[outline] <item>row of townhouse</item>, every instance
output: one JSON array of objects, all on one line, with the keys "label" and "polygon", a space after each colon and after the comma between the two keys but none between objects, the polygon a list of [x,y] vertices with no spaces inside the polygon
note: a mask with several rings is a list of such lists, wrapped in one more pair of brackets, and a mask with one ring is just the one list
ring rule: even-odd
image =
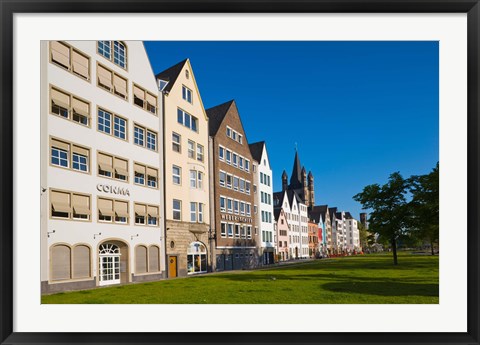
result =
[{"label": "row of townhouse", "polygon": [[[209,109],[204,108],[191,65],[187,59],[160,73],[154,73],[142,41],[46,41],[41,44],[41,214],[41,283],[42,293],[155,280],[213,271],[254,267],[274,263],[277,243],[276,220],[274,213],[273,178],[265,142],[249,143],[235,101],[230,101]],[[296,247],[304,257],[308,256],[307,212],[303,207],[297,217],[292,212],[288,219],[295,219]]]},{"label": "row of townhouse", "polygon": [[328,205],[315,205],[314,192],[314,178],[312,172],[306,173],[306,169],[301,165],[298,152],[296,152],[291,176],[288,182],[288,174],[284,171],[282,175],[282,191],[273,193],[276,231],[275,250],[278,260],[285,260],[324,257],[328,255],[350,253],[361,251],[359,236],[358,221],[348,212],[338,211],[336,207],[328,207]]}]

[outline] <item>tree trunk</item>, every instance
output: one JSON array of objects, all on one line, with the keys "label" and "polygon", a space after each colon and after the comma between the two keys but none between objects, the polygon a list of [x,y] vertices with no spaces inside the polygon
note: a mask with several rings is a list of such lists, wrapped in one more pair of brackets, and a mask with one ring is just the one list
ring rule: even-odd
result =
[{"label": "tree trunk", "polygon": [[431,247],[431,254],[433,257],[434,253],[434,245],[433,241],[430,241]]},{"label": "tree trunk", "polygon": [[393,236],[391,242],[392,247],[394,263],[394,265],[398,265],[397,255],[396,240]]}]

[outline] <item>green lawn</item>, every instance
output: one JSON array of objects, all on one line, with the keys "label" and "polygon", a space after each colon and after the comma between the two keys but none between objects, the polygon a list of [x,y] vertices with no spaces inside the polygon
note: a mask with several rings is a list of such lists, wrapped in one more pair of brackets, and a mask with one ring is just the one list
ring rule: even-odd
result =
[{"label": "green lawn", "polygon": [[439,303],[439,271],[438,256],[414,255],[400,253],[398,266],[393,266],[392,255],[370,255],[317,260],[279,268],[250,271],[237,271],[145,283],[102,288],[92,290],[62,293],[42,296],[42,303],[91,304],[107,303],[112,304],[230,304],[329,304],[344,303],[348,304],[419,303],[435,304]]}]

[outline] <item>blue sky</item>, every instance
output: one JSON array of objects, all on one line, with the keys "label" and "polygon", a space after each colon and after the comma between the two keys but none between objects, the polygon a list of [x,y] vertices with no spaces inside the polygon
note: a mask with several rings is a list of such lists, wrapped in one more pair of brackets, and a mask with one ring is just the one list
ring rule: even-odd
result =
[{"label": "blue sky", "polygon": [[204,105],[207,109],[232,99],[236,101],[249,143],[266,140],[273,172],[274,191],[281,191],[281,175],[284,169],[291,176],[296,143],[302,164],[315,175],[316,204],[327,204],[349,212],[357,219],[362,206],[351,198],[368,184],[385,183],[392,172],[399,171],[404,177],[431,172],[439,158],[438,42],[322,42],[318,41],[274,42],[210,42],[144,42],[154,72],[158,73],[186,58],[190,59]]}]

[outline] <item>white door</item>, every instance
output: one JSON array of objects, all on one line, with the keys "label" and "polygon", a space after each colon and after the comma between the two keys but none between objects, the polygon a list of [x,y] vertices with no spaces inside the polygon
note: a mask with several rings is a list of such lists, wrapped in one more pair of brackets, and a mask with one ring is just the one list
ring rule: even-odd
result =
[{"label": "white door", "polygon": [[103,244],[100,246],[99,261],[99,285],[102,286],[116,284],[120,284],[120,255],[119,248],[112,244]]}]

